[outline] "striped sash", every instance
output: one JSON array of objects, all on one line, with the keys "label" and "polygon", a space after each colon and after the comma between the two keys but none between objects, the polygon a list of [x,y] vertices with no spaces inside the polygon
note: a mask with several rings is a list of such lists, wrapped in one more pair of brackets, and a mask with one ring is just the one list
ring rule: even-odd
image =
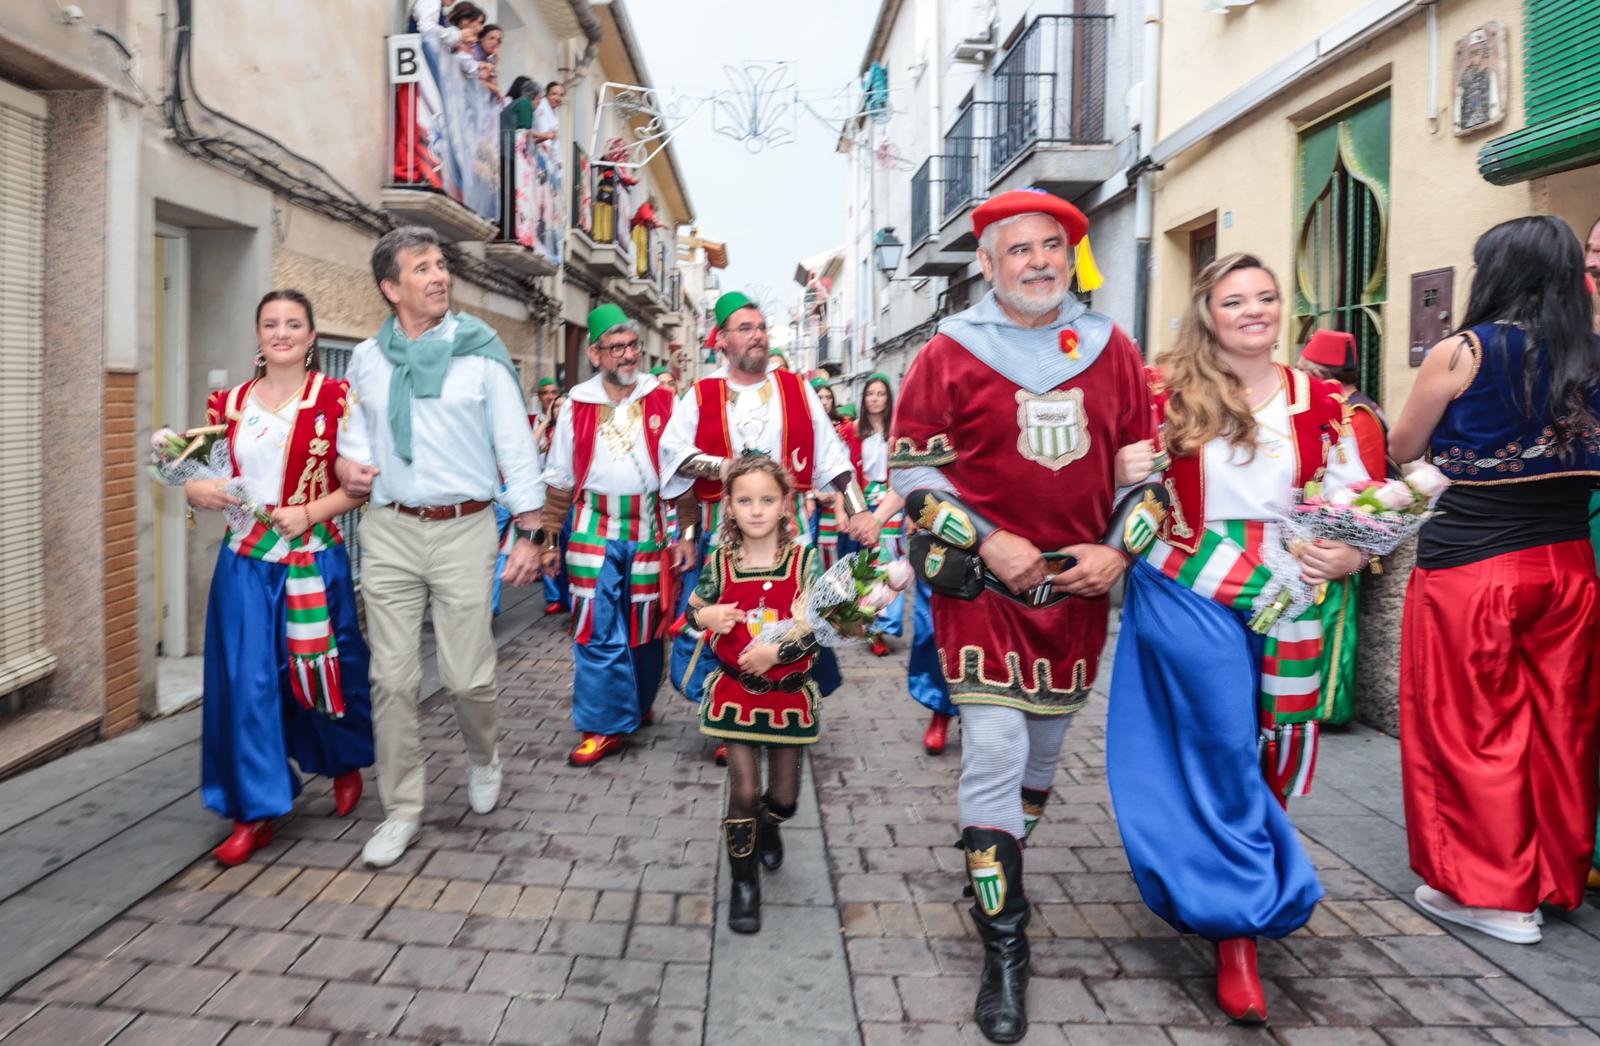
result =
[{"label": "striped sash", "polygon": [[[1317,711],[1320,700],[1320,662],[1323,640],[1319,608],[1313,604],[1295,620],[1280,620],[1266,636],[1259,697],[1263,764],[1268,777],[1281,795],[1306,795],[1314,772],[1317,737]],[[1254,611],[1273,574],[1261,561],[1264,543],[1282,541],[1277,524],[1247,520],[1208,522],[1194,554],[1157,539],[1145,554],[1146,561],[1172,579],[1200,595],[1247,614]]]},{"label": "striped sash", "polygon": [[[882,565],[886,565],[901,554],[901,541],[903,534],[904,512],[895,514],[881,529],[878,550],[878,562]],[[889,490],[888,483],[881,481],[873,481],[868,484],[865,494],[869,507],[875,511]]]},{"label": "striped sash", "polygon": [[640,646],[653,638],[659,625],[661,574],[668,554],[661,530],[658,497],[654,491],[636,495],[608,495],[585,491],[581,496],[568,546],[567,563],[574,609],[573,636],[578,643],[586,645],[593,636],[593,610],[608,541],[623,541],[636,543],[628,580],[630,610],[629,646]]},{"label": "striped sash", "polygon": [[333,633],[325,586],[315,555],[342,542],[339,531],[333,523],[319,523],[293,542],[257,520],[248,532],[229,531],[228,546],[235,554],[270,563],[283,563],[287,568],[285,605],[287,643],[290,660],[291,692],[300,706],[340,719],[346,711],[340,683],[337,644]]}]

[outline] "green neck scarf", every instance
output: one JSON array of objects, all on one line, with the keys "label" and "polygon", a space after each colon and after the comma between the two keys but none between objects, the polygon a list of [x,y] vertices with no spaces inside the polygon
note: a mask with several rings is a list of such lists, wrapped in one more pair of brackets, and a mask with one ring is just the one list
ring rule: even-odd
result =
[{"label": "green neck scarf", "polygon": [[439,398],[451,359],[466,356],[482,356],[504,365],[516,379],[517,374],[506,347],[496,332],[481,320],[466,313],[457,313],[452,338],[426,337],[413,341],[402,333],[393,314],[385,321],[376,337],[378,347],[394,367],[389,388],[388,417],[396,454],[408,464],[412,462],[412,402],[414,398]]}]

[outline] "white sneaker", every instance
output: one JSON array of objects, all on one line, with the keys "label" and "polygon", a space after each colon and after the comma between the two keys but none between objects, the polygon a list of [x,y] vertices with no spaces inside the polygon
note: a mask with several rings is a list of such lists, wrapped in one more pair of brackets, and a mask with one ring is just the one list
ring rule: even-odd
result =
[{"label": "white sneaker", "polygon": [[419,825],[413,821],[390,819],[379,825],[363,848],[362,858],[366,865],[376,868],[386,868],[397,862],[419,832]]},{"label": "white sneaker", "polygon": [[1507,942],[1517,944],[1537,944],[1543,939],[1536,912],[1523,912],[1466,906],[1442,892],[1422,883],[1414,892],[1414,899],[1419,907],[1436,918],[1474,929]]},{"label": "white sneaker", "polygon": [[502,768],[497,758],[493,763],[486,766],[469,765],[468,776],[468,800],[471,811],[476,814],[484,815],[493,811],[498,803],[502,782]]}]

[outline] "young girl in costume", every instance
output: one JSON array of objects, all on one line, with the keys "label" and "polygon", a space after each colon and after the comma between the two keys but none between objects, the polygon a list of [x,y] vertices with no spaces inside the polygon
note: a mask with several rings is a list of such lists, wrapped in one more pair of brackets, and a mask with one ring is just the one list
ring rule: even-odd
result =
[{"label": "young girl in costume", "polygon": [[337,814],[350,814],[362,794],[361,768],[373,763],[367,648],[359,631],[349,559],[335,520],[362,503],[339,489],[333,466],[348,404],[347,384],[313,370],[316,336],[310,301],[297,290],[270,291],[257,306],[258,376],[239,386],[210,394],[207,424],[225,424],[234,468],[234,480],[190,480],[184,490],[194,509],[225,510],[240,503],[228,490],[237,481],[270,516],[271,525],[247,518],[246,528],[226,533],[213,575],[206,616],[202,743],[202,796],[206,807],[236,822],[234,832],[213,853],[221,863],[235,866],[272,841],[272,819],[288,814],[301,787],[298,771],[332,777]]},{"label": "young girl in costume", "polygon": [[[1260,635],[1246,624],[1270,595],[1266,549],[1281,545],[1275,520],[1297,490],[1313,479],[1345,486],[1368,477],[1347,424],[1347,407],[1339,387],[1273,362],[1284,308],[1275,276],[1253,255],[1236,254],[1217,259],[1198,275],[1176,344],[1157,358],[1151,386],[1171,461],[1165,477],[1172,503],[1156,538],[1130,571],[1110,690],[1106,765],[1116,816],[1132,871],[1146,905],[1180,932],[1197,934],[1216,945],[1218,1006],[1233,1020],[1264,1022],[1267,1006],[1257,971],[1255,937],[1284,937],[1307,922],[1324,891],[1285,811],[1288,794],[1305,794],[1314,762],[1321,625],[1315,606]],[[1314,586],[1360,571],[1366,556],[1348,545],[1320,540],[1298,552],[1300,576]]]},{"label": "young girl in costume", "polygon": [[[690,625],[707,633],[700,656],[713,658],[715,666],[705,683],[700,715],[702,733],[726,743],[730,787],[724,832],[731,873],[729,929],[750,934],[760,930],[760,868],[777,871],[784,857],[778,826],[795,813],[799,787],[801,747],[817,741],[820,694],[811,674],[818,644],[809,629],[792,630],[778,643],[757,640],[762,626],[792,619],[796,602],[820,573],[818,552],[794,540],[791,479],[777,461],[762,455],[748,455],[732,461],[726,475],[719,544],[711,550],[686,614]],[[768,787],[761,793],[760,749],[767,749]]]},{"label": "young girl in costume", "polygon": [[1438,502],[1439,515],[1423,525],[1405,599],[1400,662],[1401,763],[1411,866],[1423,880],[1413,897],[1425,912],[1512,943],[1533,944],[1542,939],[1539,905],[1581,906],[1593,854],[1600,745],[1600,591],[1586,523],[1590,491],[1600,473],[1600,340],[1593,331],[1593,305],[1584,285],[1584,249],[1570,226],[1543,214],[1498,224],[1477,240],[1469,304],[1460,330],[1430,349],[1390,440],[1396,457],[1403,462],[1425,455],[1452,481]]}]

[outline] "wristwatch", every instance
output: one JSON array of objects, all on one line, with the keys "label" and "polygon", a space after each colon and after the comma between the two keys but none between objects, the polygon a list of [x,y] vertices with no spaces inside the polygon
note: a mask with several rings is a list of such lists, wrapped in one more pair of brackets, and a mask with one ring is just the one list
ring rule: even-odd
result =
[{"label": "wristwatch", "polygon": [[518,538],[525,538],[538,545],[548,548],[558,547],[558,540],[554,542],[550,541],[549,532],[542,526],[530,532],[519,526],[515,526],[515,531]]}]

